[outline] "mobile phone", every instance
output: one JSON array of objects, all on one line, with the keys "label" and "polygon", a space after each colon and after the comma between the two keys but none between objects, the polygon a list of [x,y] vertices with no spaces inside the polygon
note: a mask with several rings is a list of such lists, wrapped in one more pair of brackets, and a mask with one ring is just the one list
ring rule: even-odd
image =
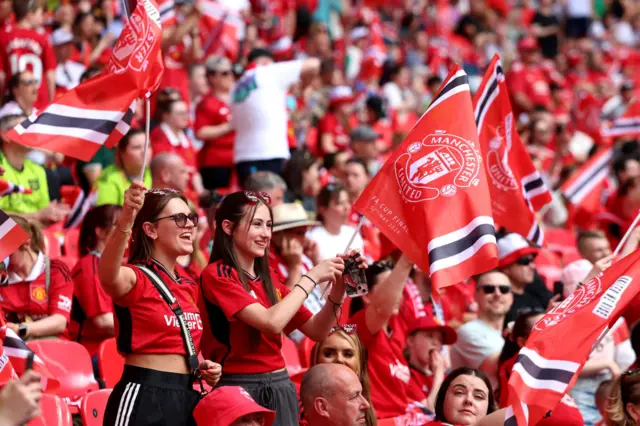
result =
[{"label": "mobile phone", "polygon": [[360,297],[368,293],[368,286],[366,280],[366,275],[363,269],[359,268],[358,259],[360,255],[357,254],[350,257],[345,260],[345,268],[343,273],[343,277],[345,284],[347,297]]},{"label": "mobile phone", "polygon": [[561,301],[564,297],[564,283],[561,281],[555,281],[553,287],[553,296],[560,295],[560,299]]},{"label": "mobile phone", "polygon": [[28,355],[26,361],[25,371],[31,370],[33,368],[33,364],[35,355],[34,352],[30,351]]}]

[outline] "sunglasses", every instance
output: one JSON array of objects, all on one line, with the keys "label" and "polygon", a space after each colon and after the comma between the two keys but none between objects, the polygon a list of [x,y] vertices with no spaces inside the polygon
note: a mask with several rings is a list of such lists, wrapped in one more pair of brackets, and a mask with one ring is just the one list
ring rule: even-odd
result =
[{"label": "sunglasses", "polygon": [[161,220],[168,219],[172,219],[179,228],[186,228],[188,219],[194,226],[198,226],[199,217],[197,213],[194,212],[189,214],[181,213],[159,218],[150,222],[155,223]]},{"label": "sunglasses", "polygon": [[342,324],[344,325],[337,324],[336,326],[332,327],[329,333],[329,335],[330,335],[337,331],[342,331],[349,335],[353,335],[356,333],[357,329],[357,325],[355,324]]},{"label": "sunglasses", "polygon": [[515,263],[519,265],[526,266],[530,265],[535,259],[535,257],[531,256],[526,256],[528,257],[523,257],[518,259]]},{"label": "sunglasses", "polygon": [[255,204],[259,202],[262,202],[269,205],[271,204],[271,198],[268,193],[264,192],[248,191],[244,191],[244,193],[245,197],[249,200],[251,204]]},{"label": "sunglasses", "polygon": [[224,77],[232,75],[232,71],[228,70],[223,70],[225,71],[218,71],[213,74],[217,75],[222,76]]},{"label": "sunglasses", "polygon": [[482,285],[480,287],[484,293],[485,294],[494,294],[498,289],[501,294],[505,295],[511,292],[511,287],[507,285]]},{"label": "sunglasses", "polygon": [[20,84],[26,86],[36,85],[38,82],[38,80],[32,79],[27,79],[23,80],[20,80]]}]

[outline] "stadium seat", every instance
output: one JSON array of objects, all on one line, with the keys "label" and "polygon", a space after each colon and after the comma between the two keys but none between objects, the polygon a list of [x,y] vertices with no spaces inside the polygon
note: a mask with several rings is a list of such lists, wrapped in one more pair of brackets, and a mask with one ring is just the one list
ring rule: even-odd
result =
[{"label": "stadium seat", "polygon": [[50,229],[45,229],[42,231],[45,238],[46,249],[45,251],[47,255],[51,258],[59,258],[62,254],[61,247],[61,243],[58,232],[54,231]]},{"label": "stadium seat", "polygon": [[64,401],[55,395],[43,394],[40,401],[42,413],[41,416],[29,422],[27,426],[71,426],[73,425],[71,413]]},{"label": "stadium seat", "polygon": [[59,397],[73,399],[82,396],[91,391],[98,390],[99,386],[94,377],[91,359],[85,347],[78,343],[74,342],[59,340],[39,340],[26,343],[43,361],[49,370],[60,382],[60,387],[56,393]]},{"label": "stadium seat", "polygon": [[378,419],[377,421],[377,425],[380,426],[395,426],[396,423],[394,418],[390,418],[386,419]]},{"label": "stadium seat", "polygon": [[306,337],[299,343],[298,347],[300,363],[303,368],[309,368],[311,360],[311,353],[314,346],[316,342]]},{"label": "stadium seat", "polygon": [[102,389],[88,394],[82,399],[81,414],[82,422],[83,426],[102,426],[107,402],[112,390],[113,389]]},{"label": "stadium seat", "polygon": [[71,228],[65,231],[64,240],[64,247],[65,255],[74,257],[79,259],[79,237],[80,231],[79,226],[75,228]]},{"label": "stadium seat", "polygon": [[283,340],[282,353],[285,363],[287,370],[290,376],[294,376],[302,369],[298,352],[298,349],[294,341],[287,337],[283,335]]},{"label": "stadium seat", "polygon": [[117,352],[116,338],[111,338],[102,342],[98,350],[98,366],[101,378],[104,382],[107,388],[113,388],[120,379],[124,368],[124,358]]}]

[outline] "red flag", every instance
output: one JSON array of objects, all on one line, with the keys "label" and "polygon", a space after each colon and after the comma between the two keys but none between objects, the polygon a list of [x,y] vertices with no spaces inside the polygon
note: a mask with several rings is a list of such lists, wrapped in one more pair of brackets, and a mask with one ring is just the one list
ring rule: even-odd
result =
[{"label": "red flag", "polygon": [[488,188],[477,141],[477,131],[474,119],[467,76],[459,66],[455,64],[429,107],[402,144],[393,154],[367,187],[355,204],[355,208],[368,218],[386,237],[424,270],[429,272],[435,289],[457,283],[473,275],[497,266],[497,250]]},{"label": "red flag", "polygon": [[241,35],[245,30],[245,23],[241,16],[233,11],[226,8],[222,5],[211,1],[204,1],[201,6],[203,21],[205,26],[208,30],[203,41],[203,48],[206,56],[213,54],[220,54],[229,58],[233,61],[237,60],[239,53],[239,39]]},{"label": "red flag", "polygon": [[474,98],[475,117],[478,129],[479,140],[487,174],[494,220],[499,224],[537,244],[542,246],[544,235],[538,224],[533,209],[534,205],[539,209],[551,201],[551,195],[540,175],[533,164],[518,134],[510,102],[504,75],[499,57],[496,53]]},{"label": "red flag", "polygon": [[[2,346],[0,346],[0,387],[4,386],[8,382],[15,379],[18,379],[18,376],[13,367],[7,355]],[[0,341],[4,342],[6,334],[7,328],[3,315],[0,315]]]},{"label": "red flag", "polygon": [[[10,329],[7,328],[5,337],[3,341],[3,348],[16,372],[20,377],[26,370],[26,366],[29,355],[33,352],[19,336]],[[33,364],[33,370],[39,373],[42,377],[44,390],[48,393],[55,393],[60,384],[56,377],[51,373],[42,359],[38,355],[34,353]]]},{"label": "red flag", "polygon": [[4,259],[20,247],[23,243],[29,239],[29,237],[23,229],[11,218],[7,215],[4,211],[0,210],[0,260]]},{"label": "red flag", "polygon": [[1,179],[0,180],[0,197],[1,197],[15,193],[30,194],[33,192],[30,188],[26,188],[20,185],[17,185],[11,182]]},{"label": "red flag", "polygon": [[556,405],[573,385],[599,338],[614,324],[630,303],[640,292],[640,251],[637,251],[614,264],[606,271],[579,288],[568,298],[544,316],[535,326],[524,347],[520,351],[508,382],[509,402],[513,414],[505,419],[505,425],[535,425],[549,410],[553,410]]},{"label": "red flag", "polygon": [[622,137],[637,137],[640,133],[640,102],[634,100],[628,107],[624,114],[613,122],[610,128],[606,128],[602,130],[602,134],[605,136],[617,138]]}]

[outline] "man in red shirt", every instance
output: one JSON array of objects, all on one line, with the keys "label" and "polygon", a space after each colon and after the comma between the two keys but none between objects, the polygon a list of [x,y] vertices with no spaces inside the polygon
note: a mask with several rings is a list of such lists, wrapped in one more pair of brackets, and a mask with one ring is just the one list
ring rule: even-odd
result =
[{"label": "man in red shirt", "polygon": [[56,71],[56,60],[54,52],[46,35],[37,30],[42,26],[44,9],[41,1],[35,0],[28,1],[22,0],[13,0],[13,8],[17,24],[8,26],[0,35],[0,53],[2,57],[0,73],[0,89],[4,92],[5,84],[9,77],[18,72],[28,70],[32,72],[39,85],[38,98],[34,106],[38,109],[43,109],[54,99]]},{"label": "man in red shirt", "polygon": [[550,107],[551,101],[551,94],[547,77],[544,69],[541,64],[541,54],[536,40],[531,37],[525,37],[518,42],[518,47],[521,57],[521,61],[514,62],[507,77],[507,81],[510,94],[512,98],[513,109],[516,117],[521,113],[529,113],[537,106]]}]

